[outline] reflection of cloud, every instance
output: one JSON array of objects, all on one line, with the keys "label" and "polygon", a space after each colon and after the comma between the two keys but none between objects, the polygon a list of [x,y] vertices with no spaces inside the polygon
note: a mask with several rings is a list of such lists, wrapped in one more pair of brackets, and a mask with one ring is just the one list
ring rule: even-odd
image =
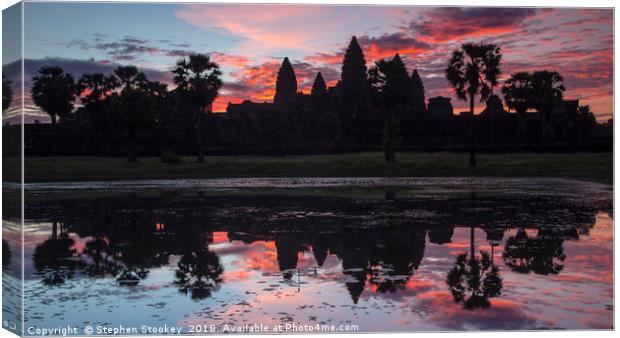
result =
[{"label": "reflection of cloud", "polygon": [[419,301],[414,307],[430,312],[426,320],[430,321],[443,327],[452,330],[463,330],[467,329],[484,330],[504,330],[531,329],[535,328],[536,320],[533,316],[525,314],[520,305],[507,300],[497,299],[491,300],[491,307],[487,309],[470,310],[466,310],[459,304],[454,303],[451,295],[446,292],[436,291],[430,291],[417,296]]}]

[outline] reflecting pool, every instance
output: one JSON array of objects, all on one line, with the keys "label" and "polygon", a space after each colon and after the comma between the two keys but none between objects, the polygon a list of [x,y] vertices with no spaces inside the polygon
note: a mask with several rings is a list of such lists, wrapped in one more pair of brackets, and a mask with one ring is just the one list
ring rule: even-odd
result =
[{"label": "reflecting pool", "polygon": [[[61,325],[104,327],[181,327],[184,333],[214,330],[270,330],[278,324],[311,332],[326,328],[367,332],[394,331],[569,329],[611,329],[613,321],[613,215],[611,186],[563,180],[527,179],[356,179],[257,181],[186,181],[132,185],[129,181],[112,186],[99,183],[76,185],[32,185],[26,188],[24,265],[25,269],[25,327],[55,327]],[[19,251],[19,226],[6,227],[2,250]],[[10,276],[21,264],[13,255],[3,262],[3,276]],[[18,209],[5,211],[5,227],[18,219]],[[4,307],[5,316],[17,315],[9,305]]]}]

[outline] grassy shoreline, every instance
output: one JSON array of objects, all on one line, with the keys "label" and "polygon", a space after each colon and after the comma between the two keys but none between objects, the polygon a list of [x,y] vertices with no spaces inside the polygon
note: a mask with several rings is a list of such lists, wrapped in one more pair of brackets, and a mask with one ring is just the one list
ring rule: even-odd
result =
[{"label": "grassy shoreline", "polygon": [[384,163],[383,153],[375,152],[351,154],[294,156],[282,157],[254,156],[208,156],[205,163],[196,163],[195,157],[184,157],[184,164],[170,164],[161,162],[158,157],[140,158],[138,163],[127,163],[124,158],[88,157],[27,157],[25,164],[25,179],[27,183],[44,182],[167,179],[178,178],[267,177],[452,177],[547,177],[566,178],[610,184],[613,184],[613,153],[581,153],[559,154],[535,153],[478,154],[478,167],[472,168],[467,166],[468,155],[464,153],[397,153],[397,163]]}]

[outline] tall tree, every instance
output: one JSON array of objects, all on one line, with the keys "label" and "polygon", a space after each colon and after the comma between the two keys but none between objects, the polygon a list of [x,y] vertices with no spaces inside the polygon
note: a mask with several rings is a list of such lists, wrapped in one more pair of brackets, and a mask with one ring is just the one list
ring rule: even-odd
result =
[{"label": "tall tree", "polygon": [[117,106],[115,110],[117,119],[121,121],[127,136],[127,158],[128,162],[137,162],[137,153],[136,144],[139,131],[147,125],[153,122],[153,101],[147,90],[149,82],[145,74],[141,72],[135,66],[129,65],[127,66],[118,66],[115,70],[114,75],[116,79],[115,81],[120,84],[120,92],[116,101]]},{"label": "tall tree", "polygon": [[110,109],[112,101],[111,98],[115,93],[115,91],[120,85],[115,76],[106,76],[101,73],[95,73],[93,74],[84,74],[79,80],[77,85],[78,91],[81,95],[81,101],[88,116],[95,136],[99,154],[105,154],[109,146],[112,126],[111,113]]},{"label": "tall tree", "polygon": [[174,81],[185,98],[190,101],[194,109],[194,113],[197,138],[197,158],[198,162],[204,162],[203,149],[203,142],[202,140],[205,127],[206,118],[205,113],[212,104],[218,95],[222,85],[221,74],[218,63],[212,62],[208,54],[191,54],[188,58],[178,61],[176,67],[172,72],[174,76]]},{"label": "tall tree", "polygon": [[165,150],[167,145],[166,138],[166,131],[170,117],[169,114],[172,109],[170,103],[169,93],[166,84],[156,81],[149,81],[144,85],[144,89],[152,100],[153,104],[153,117],[157,127],[157,131],[153,132],[154,145],[156,149]]},{"label": "tall tree", "polygon": [[383,143],[384,157],[386,162],[390,163],[396,161],[395,151],[397,146],[400,141],[400,133],[399,120],[394,116],[389,116],[385,122],[383,136]]},{"label": "tall tree", "polygon": [[531,74],[531,82],[533,95],[532,100],[532,105],[539,113],[541,132],[541,142],[544,143],[545,137],[546,122],[555,104],[559,101],[563,99],[563,93],[565,89],[563,82],[563,78],[557,71],[536,71]]},{"label": "tall tree", "polygon": [[6,78],[3,74],[2,81],[2,109],[3,113],[5,111],[9,108],[12,101],[13,92],[11,86],[11,81],[6,79]]},{"label": "tall tree", "polygon": [[395,162],[395,150],[400,138],[400,131],[399,124],[406,116],[404,115],[409,109],[411,101],[412,84],[403,61],[397,53],[392,59],[380,60],[376,62],[374,67],[370,71],[370,80],[373,93],[374,102],[384,113],[384,138],[383,142],[384,152],[386,162]]},{"label": "tall tree", "polygon": [[50,116],[52,124],[56,124],[58,118],[62,119],[67,116],[72,112],[77,91],[74,79],[72,75],[64,72],[62,68],[54,66],[42,67],[39,71],[37,76],[33,77],[33,83],[31,93],[34,103],[46,112]]},{"label": "tall tree", "polygon": [[527,109],[532,107],[533,92],[531,76],[528,72],[518,72],[511,75],[511,77],[505,81],[502,90],[505,102],[509,109],[513,109],[516,111],[519,121],[518,134],[518,138],[525,139],[525,116]]},{"label": "tall tree", "polygon": [[418,69],[414,69],[411,76],[412,96],[411,98],[413,111],[417,117],[426,112],[425,89],[421,78],[417,70]]},{"label": "tall tree", "polygon": [[480,96],[480,102],[484,102],[492,94],[492,90],[498,83],[498,77],[500,74],[500,63],[502,55],[499,47],[494,44],[476,43],[467,43],[462,45],[459,49],[453,51],[452,56],[446,69],[446,76],[448,81],[455,91],[458,98],[465,100],[469,100],[470,108],[470,143],[469,147],[470,153],[470,157],[469,162],[470,166],[476,166],[475,150],[474,109],[475,96]]},{"label": "tall tree", "polygon": [[369,121],[363,121],[368,113],[369,91],[366,62],[363,52],[355,36],[353,36],[346,50],[343,61],[340,84],[342,92],[340,113],[341,117],[341,124],[345,138],[350,137],[352,125],[357,118],[362,124]]},{"label": "tall tree", "polygon": [[274,104],[285,104],[290,101],[296,96],[297,92],[297,82],[295,73],[293,68],[288,58],[289,57],[285,57],[279,69],[277,76],[276,83],[276,87],[274,99]]},{"label": "tall tree", "polygon": [[116,111],[123,125],[126,132],[128,141],[127,148],[128,153],[127,158],[128,162],[137,162],[137,153],[136,146],[138,133],[142,129],[153,122],[154,112],[154,105],[153,100],[143,88],[135,88],[125,87],[120,93],[116,101],[117,105]]},{"label": "tall tree", "polygon": [[147,83],[147,79],[145,74],[139,71],[135,66],[130,65],[128,66],[119,66],[115,69],[114,73],[118,80],[121,86],[122,90],[129,89],[135,89],[143,86]]}]

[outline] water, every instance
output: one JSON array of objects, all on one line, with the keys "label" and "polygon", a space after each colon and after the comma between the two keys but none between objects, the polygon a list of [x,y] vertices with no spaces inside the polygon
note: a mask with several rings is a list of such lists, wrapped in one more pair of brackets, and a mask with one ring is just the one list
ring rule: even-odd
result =
[{"label": "water", "polygon": [[[475,179],[262,179],[185,181],[104,183],[31,185],[26,188],[25,225],[25,327],[90,326],[110,329],[180,327],[183,333],[213,330],[256,329],[271,332],[278,323],[309,332],[320,330],[357,330],[362,332],[459,330],[612,329],[613,301],[613,234],[612,187],[560,179]],[[14,252],[17,232],[10,227],[4,241]],[[5,277],[20,266],[10,261],[3,263]],[[4,316],[11,316],[12,307],[3,307]]]}]

